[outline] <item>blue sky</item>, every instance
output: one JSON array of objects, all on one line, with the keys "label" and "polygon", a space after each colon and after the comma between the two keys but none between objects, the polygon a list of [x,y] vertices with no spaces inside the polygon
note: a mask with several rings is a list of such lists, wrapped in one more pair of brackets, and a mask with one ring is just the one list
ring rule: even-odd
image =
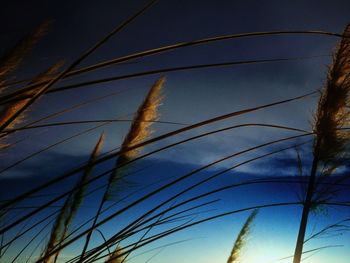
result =
[{"label": "blue sky", "polygon": [[[119,65],[112,66],[60,82],[56,87],[83,81],[166,67],[232,61],[279,58],[304,58],[299,60],[170,73],[165,74],[164,100],[160,109],[160,120],[189,124],[227,113],[300,95],[323,87],[331,57],[339,38],[314,35],[284,35],[232,40],[177,50]],[[219,35],[245,32],[279,30],[321,30],[341,33],[349,21],[350,2],[346,1],[230,1],[168,1],[158,3],[84,62],[82,66],[140,51],[183,41],[189,41]],[[65,59],[66,65],[140,7],[146,1],[20,1],[14,0],[3,5],[0,18],[3,27],[0,37],[2,44],[0,55],[45,18],[54,18],[49,32],[36,46],[16,74],[16,79],[26,78],[39,73],[60,59]],[[138,186],[162,178],[166,181],[230,154],[268,141],[298,134],[294,132],[268,128],[245,127],[202,138],[159,153],[135,165],[146,168],[134,178]],[[28,122],[78,103],[118,91],[119,93],[46,122],[119,118],[131,118],[150,87],[161,74],[145,77],[111,82],[48,95],[32,108],[25,118]],[[129,123],[114,123],[102,127],[59,145],[26,161],[2,174],[2,192],[11,189],[3,198],[8,198],[33,187],[85,161],[102,130],[107,134],[103,153],[120,145],[129,127]],[[248,212],[226,217],[197,226],[141,249],[134,255],[165,244],[184,240],[188,241],[131,258],[130,262],[141,263],[159,252],[150,262],[167,262],[225,262],[235,238]],[[292,255],[301,211],[299,205],[260,210],[243,256],[243,263],[269,263],[286,256]],[[308,130],[312,129],[313,113],[317,105],[317,95],[305,99],[247,114],[190,131],[146,147],[144,152],[205,132],[242,123],[263,123],[283,125]],[[210,207],[217,209],[200,217],[266,203],[297,200],[296,192],[301,188],[283,183],[279,185],[253,185],[226,191],[212,197],[222,199]],[[188,197],[231,183],[261,176],[288,178],[297,174],[296,151],[291,149],[280,154],[237,168],[236,173],[229,173],[191,193]],[[41,149],[95,125],[88,124],[17,132],[10,140],[28,138],[3,154],[0,168],[4,168]],[[349,258],[349,235],[346,231],[342,236],[316,240],[306,246],[310,249],[330,244],[344,246],[323,250],[304,261],[309,263],[344,262]],[[199,175],[203,177],[264,153],[304,141],[308,138],[301,138],[240,156],[223,162]],[[318,228],[349,216],[347,207],[331,208],[326,212],[313,216],[309,226]],[[125,224],[132,217],[185,186],[185,183],[168,190],[119,218]],[[101,193],[96,193],[85,200],[82,210],[84,214],[77,217],[76,225],[91,214]],[[300,149],[305,175],[309,171],[311,145],[307,144]],[[154,124],[154,136],[182,127],[182,124]],[[44,193],[55,193],[70,186],[74,180],[69,180]],[[119,228],[112,224],[103,227],[107,235]],[[337,198],[345,202],[349,190],[344,188]],[[110,167],[110,163],[97,168],[96,174]],[[34,200],[23,203],[35,205],[46,199]],[[73,246],[63,252],[69,254],[77,248]],[[340,168],[340,173],[347,173],[347,165]],[[13,248],[13,254],[23,243]],[[280,262],[292,262],[288,259]]]}]

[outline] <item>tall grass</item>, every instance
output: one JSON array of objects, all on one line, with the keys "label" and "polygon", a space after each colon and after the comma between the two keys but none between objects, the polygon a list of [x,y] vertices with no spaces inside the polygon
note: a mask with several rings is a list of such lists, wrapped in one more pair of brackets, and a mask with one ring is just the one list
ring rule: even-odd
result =
[{"label": "tall grass", "polygon": [[[22,114],[13,119],[13,121],[10,121],[13,117],[18,111],[20,109],[27,103],[29,99],[24,99],[22,100],[16,101],[8,104],[4,108],[0,113],[0,127],[1,125],[5,126],[10,129],[16,127],[21,124],[24,120],[25,118],[25,114]],[[50,78],[55,74],[56,74],[61,67],[63,63],[64,62],[58,62],[52,66],[44,72],[31,81],[33,83],[41,82],[42,81]],[[26,93],[31,94],[35,94],[40,87],[35,90],[29,91]],[[1,137],[0,139],[0,147],[2,147],[6,146],[6,143],[1,143],[5,139],[1,140]]]},{"label": "tall grass", "polygon": [[[340,43],[337,51],[334,56],[334,60],[329,72],[325,89],[322,92],[319,100],[317,112],[315,118],[315,136],[313,148],[313,160],[307,190],[305,197],[303,209],[298,236],[294,256],[293,263],[300,263],[303,247],[308,219],[310,211],[316,205],[318,200],[314,200],[319,166],[323,166],[323,170],[327,171],[326,174],[332,173],[343,162],[346,152],[346,146],[349,141],[349,135],[347,131],[342,129],[349,123],[349,111],[348,107],[349,103],[350,87],[350,39],[345,36]],[[344,35],[350,35],[350,24],[345,29]]]},{"label": "tall grass", "polygon": [[[62,242],[65,238],[67,234],[70,225],[74,217],[77,213],[80,206],[83,200],[87,186],[86,184],[85,184],[91,175],[93,167],[93,165],[87,166],[87,167],[77,185],[77,190],[67,197],[67,199],[60,211],[53,226],[51,233],[50,238],[45,249],[44,256],[49,254],[53,248]],[[96,159],[101,149],[104,139],[104,135],[102,134],[99,139],[91,154],[89,162],[90,165]],[[53,256],[47,256],[44,262],[47,263],[56,262],[60,251],[57,251]]]},{"label": "tall grass", "polygon": [[[51,190],[67,179],[75,177],[77,183],[53,196],[43,200],[36,206],[13,218],[6,217],[0,231],[1,237],[0,258],[4,259],[10,247],[29,236],[29,240],[11,261],[18,261],[40,235],[51,226],[48,236],[36,244],[27,260],[36,256],[35,262],[55,263],[63,259],[62,250],[82,240],[82,248],[75,251],[65,262],[93,262],[120,263],[127,262],[135,251],[166,237],[200,224],[246,211],[252,211],[239,232],[227,262],[237,262],[244,247],[258,209],[267,209],[271,207],[304,206],[294,256],[294,263],[300,263],[304,244],[310,240],[334,229],[342,229],[349,219],[332,224],[305,239],[309,212],[320,206],[345,206],[349,204],[331,202],[334,192],[329,183],[318,179],[332,175],[345,160],[348,140],[347,124],[349,119],[348,110],[348,96],[350,85],[350,25],[342,34],[322,31],[288,31],[252,32],[211,37],[192,41],[182,42],[134,53],[78,68],[81,63],[120,31],[154,5],[158,1],[149,1],[145,6],[127,19],[61,71],[61,64],[57,64],[38,76],[28,80],[11,81],[9,77],[21,63],[32,45],[47,31],[47,23],[41,26],[0,60],[0,88],[7,91],[0,96],[0,140],[7,140],[11,134],[43,128],[94,123],[103,123],[79,132],[40,150],[3,169],[0,175],[22,163],[63,143],[113,122],[131,121],[130,128],[121,145],[102,155],[100,153],[105,135],[100,136],[87,162],[48,180],[42,184],[0,204],[1,215],[5,215],[46,191]],[[246,60],[151,69],[112,77],[56,86],[61,80],[97,70],[112,65],[183,48],[232,39],[279,35],[301,34],[330,36],[342,38],[330,69],[325,89],[321,93],[313,131],[271,123],[241,123],[202,133],[161,146],[145,153],[141,152],[145,146],[212,124],[304,99],[316,95],[317,91],[220,115],[191,124],[159,120],[159,107],[162,102],[162,90],[166,78],[159,78],[150,89],[132,119],[118,119],[78,120],[38,124],[43,121],[72,111],[106,96],[101,97],[66,108],[28,123],[25,117],[30,114],[29,107],[34,107],[39,99],[44,99],[46,94],[65,91],[120,80],[168,72],[196,70],[246,64],[260,64],[313,58],[305,57]],[[139,160],[203,137],[217,135],[222,132],[252,127],[256,129],[274,129],[297,133],[286,137],[277,138],[239,150],[234,149],[231,153],[179,176],[160,183],[152,188],[130,194],[131,198],[122,199],[121,194],[128,191],[128,182],[133,166]],[[308,145],[309,141],[296,141],[313,135],[313,160],[310,175],[300,181],[269,178],[262,178],[235,183],[231,182],[219,187],[203,190],[208,183],[214,185],[218,178],[245,165],[285,152],[295,147]],[[219,193],[250,185],[277,184],[281,183],[307,185],[305,199],[300,202],[279,202],[254,205],[228,211],[215,211],[210,207],[221,200],[214,197]],[[96,210],[86,222],[78,222],[74,229],[72,223],[80,212],[80,207],[84,199],[97,192],[101,195]],[[226,161],[266,149],[263,154],[239,162],[227,168],[219,168],[206,177],[192,182],[193,176]],[[156,123],[184,125],[167,133],[153,136],[152,124]],[[126,222],[120,222],[121,216],[146,203],[148,209]],[[115,163],[112,168],[98,172],[97,176],[91,176],[95,165],[106,163],[111,160]],[[105,236],[101,227],[113,221],[117,230]],[[57,210],[41,219],[41,215],[56,206],[58,202],[62,203]],[[103,242],[91,242],[95,231],[101,234]],[[302,160],[298,153],[299,172],[303,175]],[[23,227],[13,236],[5,236],[20,227]],[[207,208],[208,217],[198,208]],[[290,143],[288,147],[277,146],[281,143]],[[34,251],[44,246],[40,255]],[[157,203],[149,202],[153,198],[158,198]],[[40,232],[31,232],[41,226]],[[101,217],[108,210],[108,216]],[[111,205],[106,207],[108,201]]]},{"label": "tall grass", "polygon": [[130,128],[121,146],[120,154],[117,160],[115,168],[109,176],[107,186],[100,203],[91,230],[87,235],[83,250],[82,251],[81,258],[83,258],[89,243],[91,236],[104,204],[106,201],[115,199],[118,195],[123,185],[126,186],[123,182],[124,178],[123,174],[125,169],[125,164],[126,164],[139,155],[140,147],[131,151],[128,149],[140,142],[149,138],[152,132],[151,127],[152,121],[158,120],[158,108],[161,102],[161,92],[166,78],[161,78],[157,81],[156,81],[149,91],[143,102],[138,109]]}]

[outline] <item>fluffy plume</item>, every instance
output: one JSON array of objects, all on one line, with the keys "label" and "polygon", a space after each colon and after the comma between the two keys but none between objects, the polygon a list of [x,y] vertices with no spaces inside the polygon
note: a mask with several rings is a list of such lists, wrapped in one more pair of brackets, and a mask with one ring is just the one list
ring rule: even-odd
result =
[{"label": "fluffy plume", "polygon": [[227,263],[232,263],[237,262],[238,259],[240,255],[240,253],[244,246],[246,242],[246,239],[250,231],[251,227],[252,224],[257,215],[258,211],[259,210],[254,210],[247,219],[245,223],[239,233],[231,251],[231,253],[227,261]]},{"label": "fluffy plume", "polygon": [[[110,200],[114,200],[118,195],[120,187],[126,184],[123,175],[125,167],[119,168],[117,167],[126,163],[137,156],[140,150],[140,149],[128,151],[128,148],[148,138],[152,132],[151,128],[152,122],[158,119],[158,108],[162,100],[161,95],[162,88],[165,81],[165,77],[162,77],[153,85],[144,100],[138,109],[128,133],[121,146],[121,154],[118,159],[114,170],[109,176],[106,190],[102,198],[92,225],[91,231],[87,234],[86,241],[83,248],[80,259],[82,261],[90,241],[93,229],[102,210],[105,201]],[[111,263],[115,261],[107,261]]]},{"label": "fluffy plume", "polygon": [[[152,121],[156,121],[159,117],[158,110],[162,100],[161,92],[165,81],[164,76],[158,80],[154,84],[145,98],[143,102],[138,109],[129,131],[122,144],[121,150],[122,152],[135,144],[140,142],[148,138],[152,133],[151,127]],[[134,158],[139,154],[140,148],[129,151],[126,152],[119,157],[118,162],[122,162],[124,159],[127,160]]]},{"label": "fluffy plume", "polygon": [[[84,197],[84,194],[87,187],[87,182],[89,179],[93,169],[93,165],[88,165],[85,170],[82,176],[77,185],[77,190],[72,193],[66,200],[61,210],[57,217],[52,229],[50,238],[47,245],[45,252],[44,251],[45,258],[44,262],[49,263],[56,262],[60,251],[58,251],[53,255],[47,256],[57,245],[61,243],[66,236],[70,225],[80,206]],[[94,148],[92,152],[88,163],[90,164],[94,162],[99,154],[104,140],[104,134],[102,134],[99,139]]]},{"label": "fluffy plume", "polygon": [[26,37],[21,40],[17,45],[4,55],[0,59],[0,80],[7,76],[7,75],[15,70],[23,60],[25,56],[32,47],[32,46],[36,44],[41,37],[47,32],[50,22],[46,21],[41,24],[30,34]]},{"label": "fluffy plume", "polygon": [[[333,63],[329,70],[326,86],[321,95],[319,102],[315,123],[315,131],[317,135],[314,145],[314,156],[323,163],[323,167],[320,175],[324,177],[332,175],[337,169],[341,165],[347,160],[346,155],[347,155],[346,148],[350,138],[348,130],[341,129],[348,126],[350,118],[349,106],[350,98],[350,38],[343,38],[338,47],[333,59]],[[314,202],[311,207],[311,211],[317,211],[324,209],[316,203],[329,201],[334,195],[330,188],[318,189],[314,198]],[[350,36],[350,24],[345,29],[344,35]],[[325,178],[319,178],[319,181]]]},{"label": "fluffy plume", "polygon": [[[4,123],[20,108],[30,99],[25,99],[11,103],[4,109],[0,115],[0,124]],[[30,84],[41,83],[39,82],[45,81],[52,77],[61,67],[63,63],[64,62],[58,62],[42,73],[33,80]],[[20,118],[16,118],[16,120],[9,125],[8,128],[11,128],[18,124],[22,122],[24,117],[23,118],[23,114]],[[24,95],[31,95],[35,93],[39,88],[29,91]]]},{"label": "fluffy plume", "polygon": [[323,208],[319,206],[319,202],[327,201],[334,193],[327,191],[320,191],[317,188],[317,181],[323,176],[317,176],[321,165],[323,165],[323,171],[327,171],[325,175],[329,175],[334,172],[346,155],[346,146],[349,140],[348,132],[341,129],[349,123],[349,111],[350,73],[350,25],[348,25],[343,33],[347,37],[343,37],[334,56],[332,65],[329,70],[326,86],[321,94],[315,119],[315,125],[314,130],[316,134],[314,141],[312,167],[309,178],[297,240],[293,259],[293,263],[300,263],[302,254],[309,213],[313,211],[316,212],[322,211]]},{"label": "fluffy plume", "polygon": [[[349,132],[340,129],[344,127],[349,123],[349,108],[350,76],[350,38],[348,37],[342,39],[334,56],[333,64],[330,68],[325,89],[322,92],[317,111],[314,129],[317,135],[314,148],[314,153],[320,161],[326,162],[332,162],[340,157],[340,156],[344,151],[346,143],[349,138]],[[344,35],[350,36],[350,26],[349,24],[345,30]]]},{"label": "fluffy plume", "polygon": [[[122,154],[119,157],[116,164],[116,168],[126,163],[132,159],[138,156],[141,149],[139,148],[129,151],[127,149],[136,144],[140,142],[149,138],[152,133],[151,126],[153,121],[155,121],[159,119],[158,109],[161,103],[162,99],[161,93],[165,80],[164,76],[154,83],[143,102],[138,109],[130,128],[129,131],[122,144],[121,149]],[[109,179],[109,186],[107,190],[106,199],[111,199],[115,196],[115,192],[118,192],[117,187],[122,179],[122,174],[124,169],[119,168],[114,171],[111,175]]]},{"label": "fluffy plume", "polygon": [[[27,103],[29,99],[24,99],[22,100],[16,101],[9,104],[0,112],[0,126],[1,126],[7,122],[12,118],[13,115]],[[54,74],[56,74],[63,64],[62,60],[52,66],[44,72],[38,75],[35,79],[31,81],[31,84],[39,83],[46,80],[50,79]],[[8,128],[13,128],[24,121],[25,116],[26,115],[22,114],[16,118],[6,127]],[[40,87],[37,87],[39,88],[27,92],[26,95],[31,95],[37,92]],[[0,149],[6,147],[6,144],[1,143],[3,144],[0,144]]]},{"label": "fluffy plume", "polygon": [[114,252],[110,254],[109,258],[104,262],[107,263],[122,263],[123,261],[123,257],[120,256],[120,255],[122,252],[121,248],[118,246],[117,246]]}]

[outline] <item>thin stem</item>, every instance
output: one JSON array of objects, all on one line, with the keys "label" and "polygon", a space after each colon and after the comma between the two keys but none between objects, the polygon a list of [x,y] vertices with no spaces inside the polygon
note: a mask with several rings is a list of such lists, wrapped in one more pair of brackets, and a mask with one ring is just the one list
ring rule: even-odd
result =
[{"label": "thin stem", "polygon": [[[195,170],[190,173],[183,176],[160,188],[138,200],[134,204],[130,205],[132,206],[144,200],[170,186],[191,176],[196,173],[223,161],[260,148],[268,146],[272,144],[303,137],[312,135],[312,133],[305,133],[307,134],[298,135],[284,138],[277,140],[272,141],[253,147],[247,149],[233,154],[225,157],[202,167]],[[26,220],[48,206],[53,204],[72,192],[75,189],[73,189],[65,193],[64,193],[48,202],[40,207],[19,219],[11,224],[6,226],[0,230],[0,233],[6,232],[17,224]],[[86,184],[90,183],[104,176],[109,174],[110,172],[120,168],[121,166],[111,169],[89,180]],[[160,150],[159,149],[152,152],[139,157],[132,160],[124,164],[125,165],[129,164],[137,160],[156,152]],[[165,149],[173,146],[179,144],[179,142],[166,146],[160,149]],[[126,210],[130,207],[126,207],[125,209],[122,209],[122,211]],[[181,141],[188,141],[192,138]],[[201,136],[199,135],[194,137]],[[207,133],[207,135],[211,133]]]},{"label": "thin stem", "polygon": [[[175,67],[163,68],[152,70],[143,71],[129,74],[99,79],[91,80],[59,87],[51,89],[48,93],[52,93],[64,91],[104,83],[120,80],[128,79],[163,73],[172,72],[203,69],[234,66],[254,64],[269,63],[291,61],[316,58],[325,56],[323,55],[317,55],[319,56],[301,57],[282,58],[272,59],[250,60],[236,61],[232,61],[219,63],[203,64]],[[29,94],[25,94],[17,97],[13,97],[5,102],[1,102],[1,97],[0,100],[0,104],[8,103],[14,101],[22,100],[33,96]]]},{"label": "thin stem", "polygon": [[[186,47],[199,45],[232,39],[251,37],[263,36],[274,35],[291,35],[295,34],[318,35],[331,36],[340,38],[347,37],[341,34],[330,32],[314,30],[295,30],[293,31],[276,31],[254,32],[233,34],[218,36],[211,37],[203,39],[186,42],[182,42],[139,52],[121,57],[98,63],[87,67],[72,71],[65,75],[67,77],[84,73],[93,71],[94,70],[123,62],[158,54],[177,49]],[[22,89],[7,95],[5,95],[0,98],[0,102],[2,103],[8,99],[11,99],[16,96],[24,93],[36,87],[36,86],[31,85]],[[41,85],[45,83],[39,83]]]},{"label": "thin stem", "polygon": [[[319,160],[317,156],[318,155],[315,155],[313,161],[311,170],[309,180],[306,196],[303,206],[302,216],[299,228],[296,246],[293,259],[293,263],[300,263],[303,250],[303,248],[308,218],[312,204],[312,198],[313,196],[316,179],[317,168],[318,166]],[[316,148],[317,150],[317,145]]]},{"label": "thin stem", "polygon": [[[233,112],[215,117],[210,119],[193,124],[159,136],[142,142],[130,147],[125,151],[130,151],[150,144],[185,132],[212,123],[244,114],[256,111],[278,105],[297,100],[302,99],[315,94],[318,91],[313,91],[313,92],[285,100],[275,102],[251,108]],[[74,169],[71,171],[53,179],[27,192],[20,195],[5,203],[0,206],[0,209],[3,209],[33,194],[59,182],[72,176],[84,170],[86,165],[84,165]],[[105,156],[97,160],[92,164],[95,165],[101,163],[116,157],[122,153],[119,150],[118,152]]]}]

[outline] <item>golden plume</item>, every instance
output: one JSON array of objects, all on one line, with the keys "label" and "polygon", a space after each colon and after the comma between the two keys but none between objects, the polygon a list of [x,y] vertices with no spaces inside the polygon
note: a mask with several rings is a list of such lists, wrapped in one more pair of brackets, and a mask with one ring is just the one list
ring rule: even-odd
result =
[{"label": "golden plume", "polygon": [[237,262],[237,261],[244,246],[246,242],[246,239],[250,231],[251,226],[253,222],[257,215],[258,211],[259,210],[254,210],[249,216],[240,231],[237,237],[232,249],[229,257],[227,261],[227,263],[232,263]]},{"label": "golden plume", "polygon": [[106,263],[122,263],[123,261],[123,257],[120,256],[122,252],[122,249],[118,246],[117,246],[113,253],[110,254],[108,258],[105,262]]},{"label": "golden plume", "polygon": [[348,25],[345,30],[344,35],[349,36],[343,38],[334,56],[333,63],[329,70],[326,86],[321,94],[315,119],[315,125],[314,130],[317,135],[314,146],[314,153],[320,160],[325,162],[334,161],[344,150],[345,144],[349,138],[349,134],[347,130],[342,130],[349,122],[349,109],[350,77],[350,25]]},{"label": "golden plume", "polygon": [[51,263],[56,262],[60,252],[59,250],[54,254],[50,256],[46,256],[58,245],[63,241],[66,236],[68,232],[69,227],[79,208],[83,200],[87,185],[88,180],[89,180],[94,166],[92,164],[96,159],[100,152],[104,139],[104,134],[102,134],[99,139],[94,148],[91,154],[89,159],[88,164],[82,176],[78,182],[75,188],[77,189],[68,196],[58,215],[52,228],[50,238],[47,244],[46,248],[44,252],[45,258],[44,263]]},{"label": "golden plume", "polygon": [[[0,126],[7,122],[8,120],[12,118],[12,116],[28,102],[29,98],[12,102],[5,106],[3,110],[0,113]],[[35,79],[30,82],[33,83],[39,83],[46,80],[50,79],[54,74],[56,74],[63,64],[62,60],[52,66],[44,72],[38,75]],[[26,114],[21,114],[21,115],[15,118],[7,127],[8,128],[13,128],[24,121],[25,115]],[[26,95],[32,95],[40,89],[40,87],[36,88],[36,89],[26,92]],[[0,145],[0,149],[5,148],[6,148],[6,144],[2,142]]]},{"label": "golden plume", "polygon": [[[5,122],[20,108],[30,99],[23,99],[9,104],[0,114],[0,125]],[[33,80],[32,80],[30,84],[40,83],[41,82],[49,79],[60,69],[63,64],[62,60],[61,62],[56,63],[44,72],[40,74]],[[23,115],[21,115],[21,117],[16,118],[16,120],[11,123],[7,128],[11,128],[23,121]],[[32,95],[41,87],[37,87],[39,88],[32,90],[25,93],[25,95]]]},{"label": "golden plume", "polygon": [[158,120],[158,108],[161,103],[162,98],[161,93],[165,78],[163,77],[154,83],[143,102],[139,107],[133,120],[130,128],[121,146],[121,154],[118,158],[114,169],[109,176],[107,186],[96,213],[91,229],[87,235],[80,259],[82,261],[90,241],[92,232],[104,205],[107,200],[113,200],[118,196],[120,187],[125,184],[125,180],[123,177],[123,171],[125,171],[125,167],[118,167],[125,164],[130,160],[138,156],[140,148],[128,151],[130,147],[148,138],[152,132],[151,128],[152,122]]},{"label": "golden plume", "polygon": [[[20,109],[27,103],[29,99],[22,99],[24,100],[20,100],[12,102],[5,106],[3,110],[1,111],[0,112],[0,126],[4,124],[16,114],[16,112]],[[55,64],[48,69],[44,72],[38,75],[35,79],[30,82],[32,83],[38,83],[49,79],[62,67],[63,63],[64,62],[60,61]],[[24,121],[25,115],[26,114],[21,114],[12,121],[7,127],[8,128],[13,128]],[[5,138],[6,140],[6,136],[0,140],[0,149],[8,148],[9,144],[5,143],[4,140]],[[31,91],[26,92],[26,95],[31,95],[35,93],[39,90],[40,90],[40,87],[37,88]]]},{"label": "golden plume", "polygon": [[141,149],[139,148],[128,151],[128,148],[140,142],[149,138],[152,133],[151,126],[154,121],[158,120],[159,117],[158,110],[162,100],[161,92],[166,78],[162,77],[155,82],[148,93],[143,102],[138,109],[132,123],[128,133],[125,138],[122,144],[121,149],[122,154],[119,157],[116,163],[116,168],[110,176],[109,181],[107,192],[105,196],[106,199],[109,199],[113,197],[113,192],[116,192],[116,186],[122,178],[121,174],[123,169],[117,167],[123,165],[132,159],[138,156]]},{"label": "golden plume", "polygon": [[349,140],[348,131],[343,129],[349,122],[349,116],[350,74],[350,25],[348,25],[345,30],[341,41],[333,58],[333,63],[329,70],[326,85],[320,97],[314,123],[315,123],[314,131],[316,135],[314,139],[312,168],[310,174],[304,203],[293,260],[293,263],[300,263],[302,254],[308,218],[310,211],[316,211],[320,209],[319,204],[320,201],[327,201],[331,196],[329,192],[319,191],[317,183],[320,177],[318,176],[321,164],[324,175],[329,175],[334,172],[339,165],[341,165],[346,154],[346,146]]},{"label": "golden plume", "polygon": [[32,33],[22,39],[20,42],[4,55],[0,59],[0,80],[7,76],[7,75],[15,70],[23,60],[25,56],[32,47],[32,46],[36,44],[39,40],[48,30],[50,22],[49,21],[45,21],[39,25]]}]

